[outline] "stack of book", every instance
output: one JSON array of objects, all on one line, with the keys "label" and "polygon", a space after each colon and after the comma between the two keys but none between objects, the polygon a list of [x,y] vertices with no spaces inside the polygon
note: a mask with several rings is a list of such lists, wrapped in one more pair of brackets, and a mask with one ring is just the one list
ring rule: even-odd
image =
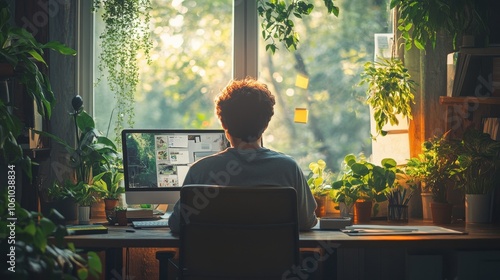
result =
[{"label": "stack of book", "polygon": [[126,212],[127,219],[150,219],[154,218],[153,211],[153,209],[147,208],[127,208],[127,214]]}]

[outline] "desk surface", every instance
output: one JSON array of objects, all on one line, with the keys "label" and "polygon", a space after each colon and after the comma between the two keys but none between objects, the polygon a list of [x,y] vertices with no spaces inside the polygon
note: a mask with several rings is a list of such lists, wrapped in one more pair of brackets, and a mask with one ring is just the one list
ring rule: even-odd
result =
[{"label": "desk surface", "polygon": [[[435,248],[476,249],[500,249],[500,225],[484,224],[459,224],[455,225],[444,225],[444,227],[468,233],[463,235],[403,235],[381,236],[349,236],[339,231],[321,230],[313,230],[300,233],[300,246],[305,248],[310,247],[325,246],[325,242],[332,245],[337,244],[344,248],[391,247]],[[138,229],[133,232],[125,231],[133,228],[130,226],[109,226],[109,232],[106,234],[97,234],[69,236],[66,238],[69,242],[73,242],[77,248],[113,248],[136,247],[179,247],[179,238],[172,234],[168,228],[152,229]],[[407,225],[433,225],[429,222],[415,221]],[[372,224],[386,224],[383,222],[373,221]]]}]

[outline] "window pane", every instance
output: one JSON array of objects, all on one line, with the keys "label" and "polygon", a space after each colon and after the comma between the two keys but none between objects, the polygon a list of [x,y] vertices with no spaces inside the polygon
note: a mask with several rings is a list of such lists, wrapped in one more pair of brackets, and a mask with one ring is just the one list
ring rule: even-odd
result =
[{"label": "window pane", "polygon": [[[338,18],[327,14],[323,1],[317,0],[312,14],[294,22],[301,39],[298,48],[295,52],[287,51],[283,45],[278,45],[279,50],[273,55],[265,52],[265,41],[260,37],[259,79],[267,83],[277,98],[275,114],[265,135],[264,142],[266,146],[293,156],[306,171],[309,162],[324,159],[331,169],[338,170],[345,154],[362,152],[369,157],[371,153],[370,122],[369,107],[365,103],[365,88],[357,86],[364,63],[374,59],[374,34],[392,32],[387,1],[368,0],[362,1],[335,1],[340,7],[340,14]],[[305,124],[294,122],[294,108],[307,108],[309,121]]]},{"label": "window pane", "polygon": [[[151,54],[152,63],[148,65],[145,59],[140,59],[140,82],[135,99],[135,128],[220,128],[214,113],[213,99],[220,89],[225,86],[231,78],[232,68],[232,0],[192,1],[178,1],[152,0],[153,8],[151,12],[152,18],[151,26],[153,47]],[[110,119],[113,100],[104,80],[95,88],[94,101],[94,113],[99,130],[104,132],[108,131],[108,123]],[[103,22],[96,24],[96,40],[102,30]],[[114,115],[109,132],[112,136],[115,117]],[[100,16],[96,16],[96,20],[100,20]],[[98,78],[100,73],[96,72]]]}]

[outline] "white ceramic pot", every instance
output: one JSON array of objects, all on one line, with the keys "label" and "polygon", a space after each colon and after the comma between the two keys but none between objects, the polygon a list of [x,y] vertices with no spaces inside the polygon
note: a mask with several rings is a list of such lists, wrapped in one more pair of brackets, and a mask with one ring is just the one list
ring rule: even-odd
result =
[{"label": "white ceramic pot", "polygon": [[79,206],[78,209],[78,220],[80,225],[90,224],[90,206]]},{"label": "white ceramic pot", "polygon": [[487,223],[491,222],[491,194],[465,194],[465,201],[466,223]]}]

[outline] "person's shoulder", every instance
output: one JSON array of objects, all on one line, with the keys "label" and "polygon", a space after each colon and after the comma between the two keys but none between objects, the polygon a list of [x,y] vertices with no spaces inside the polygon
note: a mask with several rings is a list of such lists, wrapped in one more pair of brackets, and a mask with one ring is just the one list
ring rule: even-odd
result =
[{"label": "person's shoulder", "polygon": [[277,151],[265,148],[265,153],[271,158],[292,164],[297,165],[297,163],[295,159],[291,156],[287,154]]}]

